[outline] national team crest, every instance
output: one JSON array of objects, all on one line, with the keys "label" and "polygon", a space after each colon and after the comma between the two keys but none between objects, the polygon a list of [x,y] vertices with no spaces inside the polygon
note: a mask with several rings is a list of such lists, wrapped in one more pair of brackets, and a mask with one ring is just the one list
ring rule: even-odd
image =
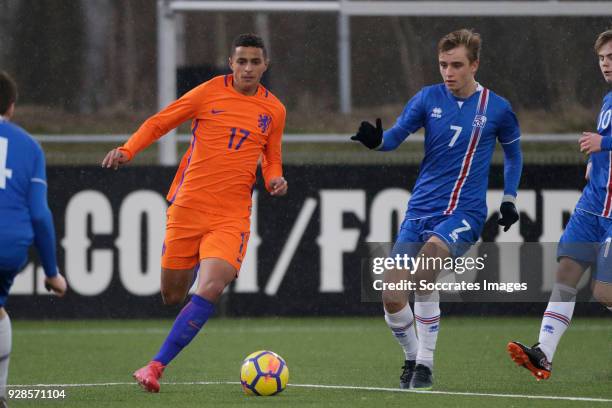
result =
[{"label": "national team crest", "polygon": [[442,110],[440,107],[436,107],[432,109],[431,116],[433,118],[441,118],[442,116]]},{"label": "national team crest", "polygon": [[485,125],[487,120],[487,117],[483,115],[476,115],[473,122],[473,127],[484,128]]},{"label": "national team crest", "polygon": [[258,123],[258,127],[261,129],[262,133],[266,133],[271,123],[271,118],[269,115],[265,114],[260,114],[259,116]]}]

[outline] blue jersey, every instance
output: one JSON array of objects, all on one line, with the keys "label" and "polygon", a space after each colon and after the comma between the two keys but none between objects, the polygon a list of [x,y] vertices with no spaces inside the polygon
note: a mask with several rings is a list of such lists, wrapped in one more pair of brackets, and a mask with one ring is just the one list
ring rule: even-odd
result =
[{"label": "blue jersey", "polygon": [[[30,216],[29,205],[30,187],[32,183],[42,183],[46,185],[45,161],[43,151],[37,142],[24,130],[10,122],[0,119],[0,242],[10,242],[14,245],[24,245],[28,246],[33,242],[34,233]],[[0,247],[0,251],[4,249]]]},{"label": "blue jersey", "polygon": [[425,154],[406,214],[406,219],[412,219],[470,211],[485,217],[487,213],[486,194],[490,164],[497,139],[503,144],[514,144],[519,146],[520,130],[517,119],[508,101],[480,85],[475,93],[465,100],[455,97],[443,83],[424,88],[411,99],[398,119],[394,128],[400,128],[407,134],[413,133],[423,126],[425,130]]},{"label": "blue jersey", "polygon": [[47,204],[47,190],[44,153],[37,142],[22,129],[0,117],[0,283],[6,293],[14,275],[26,262],[28,249],[33,240],[36,245],[45,274],[50,278],[57,274],[55,247],[55,234],[52,216]]},{"label": "blue jersey", "polygon": [[[603,217],[612,218],[612,151],[602,151],[590,155],[591,168],[588,182],[575,208]],[[605,138],[612,137],[612,127],[611,123],[612,109],[612,91],[604,97],[602,108],[598,118],[597,129],[598,133]]]}]

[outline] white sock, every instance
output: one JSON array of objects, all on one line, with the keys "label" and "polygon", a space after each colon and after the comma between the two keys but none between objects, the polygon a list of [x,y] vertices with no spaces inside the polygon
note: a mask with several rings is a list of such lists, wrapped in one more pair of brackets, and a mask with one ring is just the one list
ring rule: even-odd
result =
[{"label": "white sock", "polygon": [[421,295],[415,294],[415,316],[418,338],[418,350],[416,363],[424,365],[433,370],[433,356],[436,346],[437,338],[439,330],[440,318],[439,293],[435,291],[428,295]]},{"label": "white sock", "polygon": [[403,309],[395,313],[390,314],[385,309],[385,321],[391,330],[404,351],[406,360],[415,360],[417,355],[418,341],[414,327],[414,316],[409,304],[407,303]]},{"label": "white sock", "polygon": [[611,313],[612,311],[612,306],[608,307],[607,308]]},{"label": "white sock", "polygon": [[6,401],[6,387],[8,374],[9,358],[11,350],[11,325],[8,313],[4,318],[0,320],[0,400],[4,398]]},{"label": "white sock", "polygon": [[539,337],[540,349],[544,352],[549,362],[552,362],[553,357],[559,342],[562,336],[569,325],[574,311],[577,289],[560,283],[556,283],[553,288],[552,294],[546,310],[543,317]]}]

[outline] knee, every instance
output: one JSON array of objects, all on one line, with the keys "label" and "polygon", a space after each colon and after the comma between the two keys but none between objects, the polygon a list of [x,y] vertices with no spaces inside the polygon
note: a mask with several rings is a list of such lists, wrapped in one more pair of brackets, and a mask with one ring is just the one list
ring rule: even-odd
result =
[{"label": "knee", "polygon": [[556,278],[557,282],[571,287],[576,287],[584,271],[584,267],[577,262],[569,258],[562,258],[559,263],[557,271],[557,276]]},{"label": "knee", "polygon": [[169,306],[173,305],[177,305],[183,303],[185,299],[185,294],[181,293],[176,292],[178,291],[165,290],[163,288],[161,292],[163,301],[164,304]]},{"label": "knee", "polygon": [[406,306],[406,302],[402,301],[401,299],[397,299],[397,297],[383,294],[383,305],[386,312],[390,314],[396,313],[402,310]]},{"label": "knee", "polygon": [[206,282],[200,287],[199,287],[197,292],[199,296],[201,296],[211,301],[216,302],[220,298],[224,291],[227,283],[219,279],[214,280],[210,280]]},{"label": "knee", "polygon": [[607,307],[612,307],[612,285],[607,285],[596,283],[593,288],[593,295],[596,300]]}]

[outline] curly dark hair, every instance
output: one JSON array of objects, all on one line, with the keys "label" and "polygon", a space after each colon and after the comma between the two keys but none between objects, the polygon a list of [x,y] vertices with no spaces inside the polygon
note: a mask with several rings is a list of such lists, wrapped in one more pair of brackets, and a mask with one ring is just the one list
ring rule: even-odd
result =
[{"label": "curly dark hair", "polygon": [[230,53],[230,55],[233,55],[237,47],[253,47],[262,49],[264,57],[267,57],[267,52],[264,43],[263,39],[259,36],[255,34],[251,33],[245,33],[237,36],[232,42]]}]

